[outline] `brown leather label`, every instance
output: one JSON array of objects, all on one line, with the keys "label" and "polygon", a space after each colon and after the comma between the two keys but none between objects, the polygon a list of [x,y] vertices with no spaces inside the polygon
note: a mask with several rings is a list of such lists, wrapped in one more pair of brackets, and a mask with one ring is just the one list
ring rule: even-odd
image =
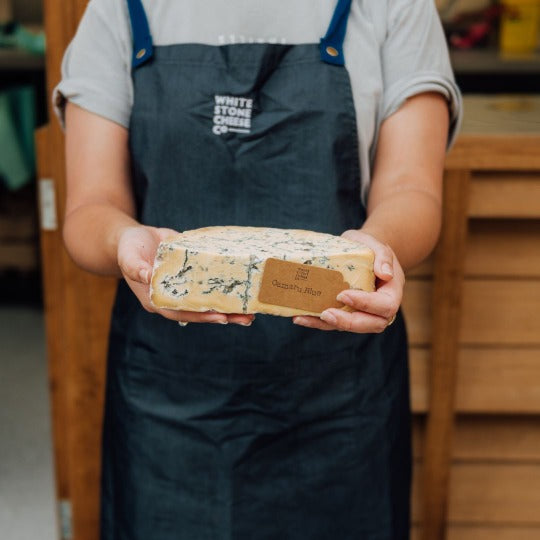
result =
[{"label": "brown leather label", "polygon": [[326,309],[332,307],[339,308],[344,305],[336,300],[336,296],[342,291],[350,288],[348,283],[344,281],[343,275],[338,271],[271,258],[266,261],[260,291],[258,297],[259,301],[263,303],[299,309],[320,314]]}]

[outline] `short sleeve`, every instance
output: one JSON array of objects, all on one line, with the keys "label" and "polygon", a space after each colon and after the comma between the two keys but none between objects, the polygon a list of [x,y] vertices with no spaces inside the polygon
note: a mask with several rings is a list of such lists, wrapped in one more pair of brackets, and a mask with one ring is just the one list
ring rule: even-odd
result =
[{"label": "short sleeve", "polygon": [[121,3],[117,0],[91,0],[86,9],[75,36],[65,52],[62,63],[62,79],[53,92],[53,101],[54,109],[63,127],[64,124],[64,112],[66,101],[72,102],[84,109],[104,117],[128,128],[133,98],[130,65],[131,54],[130,49],[131,36],[127,14],[123,13]]},{"label": "short sleeve", "polygon": [[382,47],[382,64],[384,91],[382,103],[381,121],[392,114],[409,98],[419,93],[431,91],[440,92],[448,99],[450,114],[450,130],[448,140],[448,148],[452,144],[459,128],[462,114],[462,97],[454,79],[443,29],[433,0],[388,0],[387,25],[386,37]]}]

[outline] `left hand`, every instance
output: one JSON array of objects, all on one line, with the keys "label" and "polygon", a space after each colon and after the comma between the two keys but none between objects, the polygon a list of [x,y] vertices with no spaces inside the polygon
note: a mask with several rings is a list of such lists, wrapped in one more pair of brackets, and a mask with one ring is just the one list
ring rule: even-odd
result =
[{"label": "left hand", "polygon": [[126,282],[145,310],[159,315],[182,324],[191,323],[215,323],[222,324],[233,323],[249,327],[254,319],[254,315],[236,314],[225,314],[212,311],[196,312],[158,308],[151,303],[150,296],[150,283],[155,255],[160,242],[179,233],[170,229],[139,225],[126,227],[122,231],[118,242],[117,257],[119,267]]},{"label": "left hand", "polygon": [[356,230],[348,230],[341,235],[345,238],[365,244],[375,252],[374,271],[376,278],[376,292],[367,292],[359,290],[345,290],[337,296],[338,300],[356,311],[349,312],[338,308],[331,308],[324,311],[319,318],[312,316],[297,316],[293,318],[293,322],[298,325],[327,331],[332,330],[348,331],[358,333],[382,333],[393,320],[401,304],[405,279],[404,273],[395,254],[389,246],[382,243],[369,234]]}]

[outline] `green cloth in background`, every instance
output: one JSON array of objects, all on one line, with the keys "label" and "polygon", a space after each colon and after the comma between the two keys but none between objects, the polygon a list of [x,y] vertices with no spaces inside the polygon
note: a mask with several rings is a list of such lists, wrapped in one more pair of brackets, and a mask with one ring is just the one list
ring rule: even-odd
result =
[{"label": "green cloth in background", "polygon": [[33,54],[41,55],[45,55],[46,40],[44,31],[36,32],[28,30],[22,25],[16,22],[9,22],[4,24],[0,24],[0,47],[4,47],[15,48],[26,51]]},{"label": "green cloth in background", "polygon": [[8,189],[15,190],[21,188],[32,180],[35,171],[34,132],[36,119],[34,88],[30,86],[22,86],[0,92],[0,178]]}]

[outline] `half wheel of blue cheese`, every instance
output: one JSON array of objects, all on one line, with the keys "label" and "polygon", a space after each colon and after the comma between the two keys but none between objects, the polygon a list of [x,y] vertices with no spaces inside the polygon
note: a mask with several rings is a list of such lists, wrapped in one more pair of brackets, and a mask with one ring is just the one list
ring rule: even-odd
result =
[{"label": "half wheel of blue cheese", "polygon": [[270,258],[339,271],[351,289],[374,291],[375,281],[373,269],[374,252],[365,245],[332,235],[303,230],[229,226],[217,226],[187,231],[160,243],[155,259],[150,290],[151,301],[155,307],[200,312],[212,310],[223,313],[237,313],[248,314],[261,313],[289,317],[297,315],[321,315],[317,313],[295,308],[262,303],[258,298],[266,261]]}]

